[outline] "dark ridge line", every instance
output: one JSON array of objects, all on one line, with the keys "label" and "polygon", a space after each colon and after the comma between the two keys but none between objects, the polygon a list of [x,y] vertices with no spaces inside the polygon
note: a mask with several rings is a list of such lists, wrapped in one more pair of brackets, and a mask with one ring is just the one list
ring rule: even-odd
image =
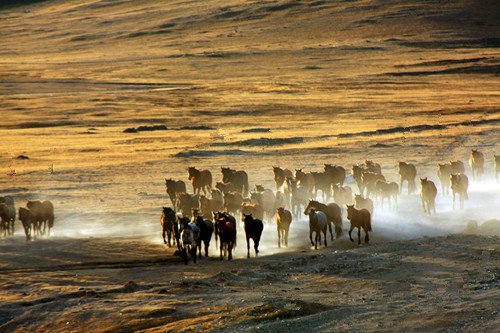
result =
[{"label": "dark ridge line", "polygon": [[454,74],[500,74],[500,65],[475,65],[473,66],[468,66],[455,68],[451,68],[442,70],[434,71],[420,71],[398,72],[388,72],[383,75],[398,76],[410,76],[431,75]]},{"label": "dark ridge line", "polygon": [[43,272],[64,271],[98,269],[108,269],[131,268],[147,266],[154,264],[155,265],[159,265],[167,263],[182,263],[178,257],[168,257],[166,258],[160,258],[144,260],[120,261],[98,262],[87,262],[75,264],[66,264],[33,268],[10,268],[0,269],[0,275],[9,274]]},{"label": "dark ridge line", "polygon": [[441,66],[459,64],[474,63],[479,62],[485,60],[492,59],[492,57],[477,57],[479,58],[459,59],[449,59],[423,62],[411,64],[403,64],[394,66],[394,67],[399,68],[413,67],[417,67],[424,66],[422,67],[437,66]]}]

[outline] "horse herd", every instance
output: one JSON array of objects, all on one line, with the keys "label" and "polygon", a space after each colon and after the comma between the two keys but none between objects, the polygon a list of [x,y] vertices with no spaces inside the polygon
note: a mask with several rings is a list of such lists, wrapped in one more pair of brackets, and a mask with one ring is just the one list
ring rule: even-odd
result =
[{"label": "horse herd", "polygon": [[[205,244],[205,255],[208,256],[208,248],[212,234],[219,245],[220,257],[231,259],[237,236],[237,216],[241,215],[247,242],[247,257],[250,257],[250,238],[254,243],[255,255],[259,253],[258,248],[265,221],[274,220],[277,230],[277,247],[288,246],[288,233],[293,217],[298,218],[303,214],[309,218],[309,240],[316,250],[321,243],[323,233],[324,246],[327,246],[327,234],[329,230],[331,240],[338,238],[342,235],[342,211],[345,206],[345,215],[351,224],[348,232],[350,240],[354,242],[350,232],[358,228],[358,244],[361,244],[361,229],[365,235],[364,242],[369,243],[369,234],[372,230],[371,221],[374,210],[374,201],[383,208],[384,202],[397,208],[398,198],[406,185],[408,196],[416,190],[417,168],[412,163],[398,162],[399,183],[387,181],[379,164],[370,160],[365,160],[363,164],[352,165],[351,174],[356,184],[358,193],[353,193],[352,187],[343,186],[348,172],[343,167],[325,164],[322,172],[306,172],[301,169],[291,170],[273,167],[275,190],[258,185],[250,192],[247,172],[221,167],[222,181],[212,186],[212,173],[208,170],[199,170],[194,167],[188,167],[188,178],[191,182],[193,194],[188,194],[183,180],[165,179],[166,191],[172,203],[172,208],[164,207],[161,219],[164,243],[171,247],[175,241],[179,253],[187,264],[189,255],[196,262],[196,250],[201,258],[201,244]],[[443,194],[448,194],[451,187],[454,208],[457,195],[461,209],[468,198],[467,193],[469,182],[463,161],[458,160],[438,164],[437,174],[440,181]],[[426,177],[420,179],[419,195],[424,212],[429,215],[435,213],[435,199],[437,195],[437,189],[435,183]],[[469,162],[473,179],[479,179],[484,172],[484,155],[476,150],[471,150]],[[495,177],[500,171],[500,156],[495,156]],[[318,196],[322,198],[322,202],[315,200]]]},{"label": "horse herd", "polygon": [[[25,231],[26,241],[28,241],[42,235],[46,234],[50,235],[50,230],[54,224],[54,209],[53,204],[49,201],[33,200],[35,201],[28,201],[25,207],[20,207],[18,213],[18,217]],[[14,204],[14,199],[10,196],[0,197],[0,232],[3,232],[3,236],[13,236],[15,230],[16,210]]]}]

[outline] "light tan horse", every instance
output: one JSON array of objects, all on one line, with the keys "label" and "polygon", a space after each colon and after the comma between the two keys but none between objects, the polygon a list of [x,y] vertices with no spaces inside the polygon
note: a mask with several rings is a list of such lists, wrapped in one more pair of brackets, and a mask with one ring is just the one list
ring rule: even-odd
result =
[{"label": "light tan horse", "polygon": [[454,174],[450,176],[450,179],[453,198],[453,210],[455,207],[455,195],[458,194],[460,202],[460,208],[463,208],[464,200],[468,200],[467,190],[469,185],[468,177],[464,174],[460,174],[456,175]]},{"label": "light tan horse", "polygon": [[277,227],[278,241],[278,247],[280,248],[283,243],[284,246],[288,246],[288,234],[291,222],[292,222],[292,215],[290,211],[283,208],[284,207],[279,207],[275,216],[275,222]]},{"label": "light tan horse", "polygon": [[417,172],[415,165],[414,165],[410,163],[403,162],[399,162],[398,165],[398,171],[400,175],[400,187],[401,193],[403,188],[403,184],[406,180],[408,187],[408,195],[415,190],[416,186],[415,184],[415,180]]},{"label": "light tan horse", "polygon": [[442,164],[438,163],[438,176],[440,180],[442,190],[442,194],[444,195],[449,193],[450,183],[450,177],[452,173],[451,170],[452,170],[451,163],[446,163]]},{"label": "light tan horse", "polygon": [[472,176],[475,179],[480,179],[482,174],[484,173],[484,157],[483,153],[477,150],[471,149],[471,154],[469,159],[469,163],[471,168]]},{"label": "light tan horse", "polygon": [[422,202],[422,206],[425,212],[430,215],[432,210],[436,214],[435,203],[435,199],[437,195],[437,190],[435,184],[430,180],[426,178],[420,178],[420,184],[421,186],[419,194],[421,198]]}]

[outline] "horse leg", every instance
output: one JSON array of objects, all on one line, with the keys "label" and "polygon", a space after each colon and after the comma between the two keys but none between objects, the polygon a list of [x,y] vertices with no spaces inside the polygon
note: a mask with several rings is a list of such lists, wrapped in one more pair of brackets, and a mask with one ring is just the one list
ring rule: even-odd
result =
[{"label": "horse leg", "polygon": [[249,242],[249,238],[248,236],[246,237],[247,243],[247,258],[250,258],[250,254],[249,250],[250,246]]},{"label": "horse leg", "polygon": [[221,239],[220,246],[220,260],[223,260],[223,243]]},{"label": "horse leg", "polygon": [[257,257],[259,252],[258,248],[259,246],[259,242],[261,241],[257,240],[254,239],[254,244],[255,256]]},{"label": "horse leg", "polygon": [[369,238],[368,229],[366,225],[364,225],[363,228],[365,232],[365,243],[368,243],[369,242]]},{"label": "horse leg", "polygon": [[353,237],[352,239],[351,233],[354,228],[352,224],[351,225],[348,233],[349,235],[349,239],[350,237],[351,242],[354,242]]},{"label": "horse leg", "polygon": [[[327,228],[326,225],[323,231],[324,235],[324,244],[326,248],[327,246]],[[331,229],[330,230],[331,232]]]},{"label": "horse leg", "polygon": [[284,236],[281,238],[284,238],[285,245],[287,248],[288,244],[288,231],[286,228],[284,231]]},{"label": "horse leg", "polygon": [[278,248],[281,248],[281,232],[279,227],[277,227],[278,241]]},{"label": "horse leg", "polygon": [[360,226],[356,227],[358,228],[358,245],[360,245],[360,241],[361,227]]},{"label": "horse leg", "polygon": [[228,243],[228,260],[231,260],[232,258],[232,251],[233,243],[232,241]]},{"label": "horse leg", "polygon": [[[333,221],[332,223],[331,220],[328,224],[329,231],[331,236],[331,240],[333,241],[334,239],[332,228]],[[325,229],[325,237],[326,239],[326,234],[327,232]]]},{"label": "horse leg", "polygon": [[204,241],[205,247],[205,257],[208,257],[209,243],[208,239],[207,241]]},{"label": "horse leg", "polygon": [[312,231],[310,231],[310,237],[311,245],[314,246],[315,245],[312,238]]}]

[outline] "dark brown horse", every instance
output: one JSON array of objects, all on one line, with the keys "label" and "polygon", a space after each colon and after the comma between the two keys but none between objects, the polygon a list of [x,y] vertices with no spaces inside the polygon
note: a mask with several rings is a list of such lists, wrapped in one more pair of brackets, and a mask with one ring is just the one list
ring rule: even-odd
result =
[{"label": "dark brown horse", "polygon": [[345,180],[346,174],[346,169],[341,166],[333,166],[329,164],[324,164],[324,170],[329,180],[329,187],[331,187],[331,185],[338,184],[342,187]]},{"label": "dark brown horse", "polygon": [[367,232],[372,231],[371,224],[371,216],[368,210],[364,209],[359,210],[353,207],[355,205],[346,205],[347,209],[347,218],[350,222],[349,237],[352,243],[354,241],[352,237],[351,233],[354,228],[358,228],[358,244],[360,244],[361,228],[365,231],[365,243],[369,243],[369,236]]},{"label": "dark brown horse", "polygon": [[244,226],[247,244],[247,258],[250,258],[250,239],[252,239],[254,243],[255,256],[258,256],[259,251],[258,249],[263,229],[263,224],[262,220],[258,219],[254,219],[251,214],[246,216],[244,213],[243,218]]},{"label": "dark brown horse", "polygon": [[49,236],[50,234],[50,230],[54,224],[54,207],[52,203],[48,201],[41,202],[39,199],[35,201],[27,201],[27,207],[35,214],[36,220],[36,228],[40,234],[45,234],[46,230]]},{"label": "dark brown horse", "polygon": [[23,226],[25,233],[26,237],[26,241],[32,240],[31,239],[31,237],[35,238],[34,230],[36,226],[37,220],[35,214],[29,209],[23,207],[19,207],[19,219],[21,222]]},{"label": "dark brown horse", "polygon": [[452,173],[451,171],[452,171],[451,163],[438,163],[438,176],[440,180],[442,190],[442,194],[444,195],[449,193],[450,183],[450,177]]},{"label": "dark brown horse", "polygon": [[361,195],[356,194],[354,204],[355,208],[360,209],[367,209],[370,213],[370,215],[373,215],[374,208],[373,201],[369,198],[365,198]]},{"label": "dark brown horse", "polygon": [[[160,221],[162,228],[162,233],[164,244],[168,244],[168,248],[172,246],[171,240],[177,241],[179,239],[175,236],[176,234],[174,225],[177,224],[175,211],[168,207],[162,207],[162,215]],[[178,225],[177,227],[177,234],[178,232]],[[177,242],[177,246],[179,245]]]},{"label": "dark brown horse", "polygon": [[195,224],[199,227],[200,231],[198,242],[199,252],[199,258],[201,258],[201,251],[202,253],[201,246],[202,242],[203,242],[205,254],[205,257],[208,257],[208,253],[209,247],[213,232],[214,232],[214,225],[210,220],[206,219],[205,219],[201,216],[197,215],[194,219]]},{"label": "dark brown horse", "polygon": [[227,251],[228,255],[228,260],[232,260],[232,252],[233,248],[236,244],[236,227],[234,223],[229,220],[227,216],[223,214],[219,218],[217,225],[217,232],[220,239],[220,258],[222,261],[224,257],[222,253]]},{"label": "dark brown horse", "polygon": [[178,199],[177,197],[178,193],[187,193],[186,187],[185,183],[181,180],[165,179],[166,187],[166,191],[172,203],[172,205],[176,210],[179,209],[178,204]]},{"label": "dark brown horse", "polygon": [[188,167],[188,177],[192,184],[193,189],[193,193],[200,193],[202,189],[206,196],[207,192],[211,192],[212,186],[212,173],[208,170],[199,170],[193,167]]},{"label": "dark brown horse", "polygon": [[327,205],[313,200],[309,200],[308,204],[305,209],[304,212],[305,215],[308,215],[310,210],[313,209],[317,211],[320,211],[326,214],[327,218],[328,225],[332,241],[333,240],[332,223],[335,227],[336,238],[340,237],[342,233],[342,226],[341,209],[336,203],[331,203]]},{"label": "dark brown horse", "polygon": [[406,180],[407,183],[408,189],[408,195],[414,191],[416,187],[415,182],[415,180],[417,172],[415,165],[414,165],[410,163],[403,162],[399,162],[398,167],[398,171],[400,175],[400,187],[401,193],[403,188],[403,184]]},{"label": "dark brown horse", "polygon": [[249,187],[248,176],[246,172],[242,170],[238,171],[230,168],[226,168],[222,167],[221,172],[223,177],[222,179],[223,183],[232,183],[236,187],[236,191],[240,193],[244,197],[248,195],[249,191]]}]

